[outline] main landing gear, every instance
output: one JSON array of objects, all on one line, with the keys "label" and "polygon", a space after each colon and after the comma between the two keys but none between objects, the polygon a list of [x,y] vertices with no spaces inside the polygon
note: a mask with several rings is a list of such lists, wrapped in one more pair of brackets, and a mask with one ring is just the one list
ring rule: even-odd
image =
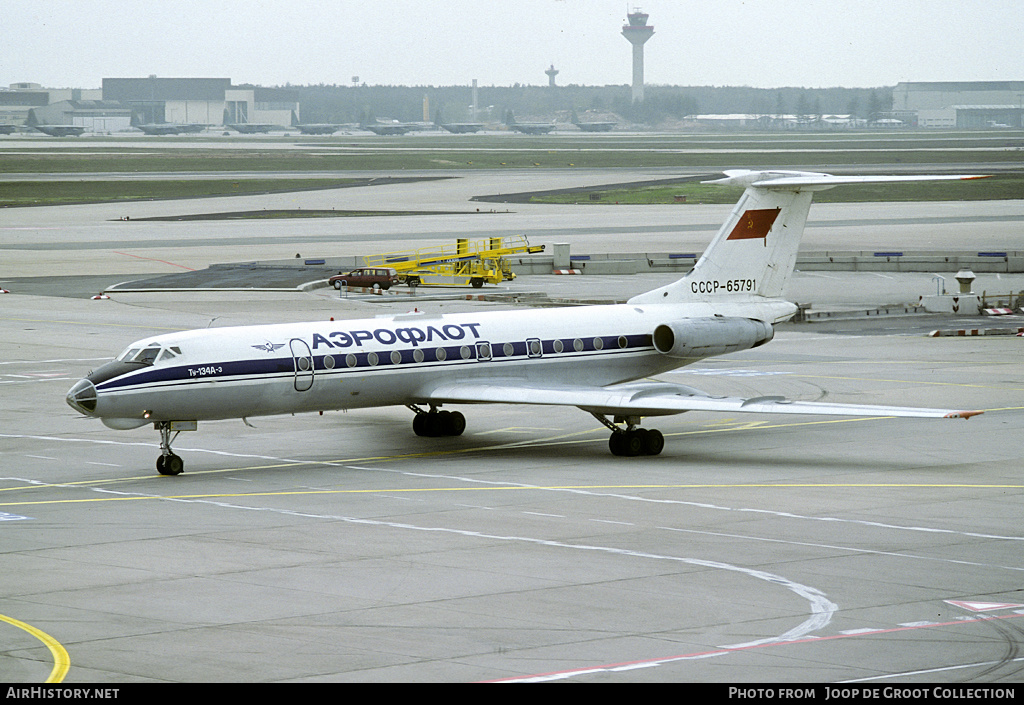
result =
[{"label": "main landing gear", "polygon": [[664,448],[665,442],[663,434],[655,429],[644,429],[639,427],[639,417],[626,417],[627,428],[623,429],[602,415],[591,412],[595,418],[612,431],[609,441],[609,449],[614,456],[632,457],[646,455],[654,456],[660,454]]},{"label": "main landing gear", "polygon": [[155,428],[160,432],[161,438],[160,447],[161,451],[161,455],[156,462],[156,468],[160,474],[172,476],[182,474],[184,467],[183,460],[171,451],[171,443],[177,436],[180,431],[175,431],[173,438],[171,435],[171,422],[167,421],[161,421],[154,424]]},{"label": "main landing gear", "polygon": [[438,411],[436,407],[431,406],[429,413],[414,405],[407,406],[416,413],[413,422],[413,429],[417,436],[430,437],[450,437],[462,435],[466,427],[466,419],[461,412]]}]

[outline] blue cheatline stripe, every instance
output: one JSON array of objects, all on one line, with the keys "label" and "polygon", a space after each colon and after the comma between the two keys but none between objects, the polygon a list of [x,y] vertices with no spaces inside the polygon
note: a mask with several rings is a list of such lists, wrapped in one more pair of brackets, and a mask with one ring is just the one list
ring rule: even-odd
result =
[{"label": "blue cheatline stripe", "polygon": [[[545,359],[540,356],[529,358],[529,347],[526,341],[511,342],[512,350],[510,355],[505,355],[504,344],[478,340],[465,345],[350,352],[345,349],[314,355],[314,373],[322,375],[326,372],[341,373],[351,370],[363,370],[413,364],[438,363],[446,366],[478,360],[478,345],[484,344],[490,346],[490,355],[487,359],[495,360],[519,358],[524,359]],[[293,357],[270,358],[152,368],[135,374],[112,379],[97,386],[97,391],[108,391],[129,387],[138,388],[142,386],[174,386],[212,381],[243,381],[289,377],[296,373]],[[596,353],[609,355],[633,352],[652,347],[651,335],[646,334],[625,336],[603,336],[583,338],[560,338],[540,341],[543,356],[561,356],[565,358],[584,353]],[[334,366],[328,369],[324,360],[329,356],[333,358]],[[424,355],[422,361],[418,363],[415,357],[417,349]],[[400,358],[397,363],[391,359],[392,352],[399,352]],[[438,359],[438,350],[444,350],[445,360]],[[355,365],[348,365],[349,356],[354,356]],[[625,338],[625,345],[620,347],[620,338]],[[376,356],[376,364],[371,363],[371,356]],[[576,340],[580,342],[581,348],[576,350]],[[468,357],[463,357],[462,352],[465,347]],[[561,344],[561,351],[557,351],[557,344]],[[599,348],[596,339],[601,341]]]}]

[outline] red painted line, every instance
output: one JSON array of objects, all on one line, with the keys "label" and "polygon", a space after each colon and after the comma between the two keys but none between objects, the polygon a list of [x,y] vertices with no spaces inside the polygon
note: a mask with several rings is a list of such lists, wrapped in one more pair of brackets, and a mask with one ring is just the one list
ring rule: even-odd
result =
[{"label": "red painted line", "polygon": [[181,268],[190,271],[197,271],[195,269],[182,265],[160,259],[144,257],[128,253],[120,252],[115,251],[115,254],[131,257],[143,260],[159,262],[167,265]]},{"label": "red painted line", "polygon": [[965,624],[971,624],[994,620],[1015,619],[1024,617],[1024,614],[1015,613],[1008,615],[987,615],[982,617],[954,620],[941,623],[930,623],[925,625],[896,627],[852,634],[841,634],[829,636],[810,636],[792,640],[780,641],[731,648],[727,647],[660,658],[645,659],[567,670],[482,681],[484,683],[502,683],[543,679],[559,679],[592,673],[652,666],[684,660],[690,660],[771,647],[852,638],[860,638],[929,628],[955,626]]}]

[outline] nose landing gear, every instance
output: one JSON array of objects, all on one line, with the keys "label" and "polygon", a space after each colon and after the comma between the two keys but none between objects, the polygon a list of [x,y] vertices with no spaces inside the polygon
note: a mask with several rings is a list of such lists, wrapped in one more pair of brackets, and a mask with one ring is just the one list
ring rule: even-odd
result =
[{"label": "nose landing gear", "polygon": [[[161,453],[156,462],[156,469],[162,475],[174,476],[183,473],[184,463],[181,457],[171,451],[171,444],[180,432],[184,430],[196,430],[197,422],[181,422],[159,421],[154,423],[154,428],[160,432],[161,438],[160,447]],[[170,436],[173,431],[174,435]]]}]

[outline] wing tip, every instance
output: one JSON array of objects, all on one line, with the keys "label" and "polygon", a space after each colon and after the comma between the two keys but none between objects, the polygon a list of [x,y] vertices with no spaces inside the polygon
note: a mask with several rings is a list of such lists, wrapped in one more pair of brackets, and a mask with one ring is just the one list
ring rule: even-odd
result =
[{"label": "wing tip", "polygon": [[980,415],[984,413],[984,411],[978,410],[972,411],[963,411],[951,412],[945,415],[945,418],[959,418],[968,419],[974,416]]}]

